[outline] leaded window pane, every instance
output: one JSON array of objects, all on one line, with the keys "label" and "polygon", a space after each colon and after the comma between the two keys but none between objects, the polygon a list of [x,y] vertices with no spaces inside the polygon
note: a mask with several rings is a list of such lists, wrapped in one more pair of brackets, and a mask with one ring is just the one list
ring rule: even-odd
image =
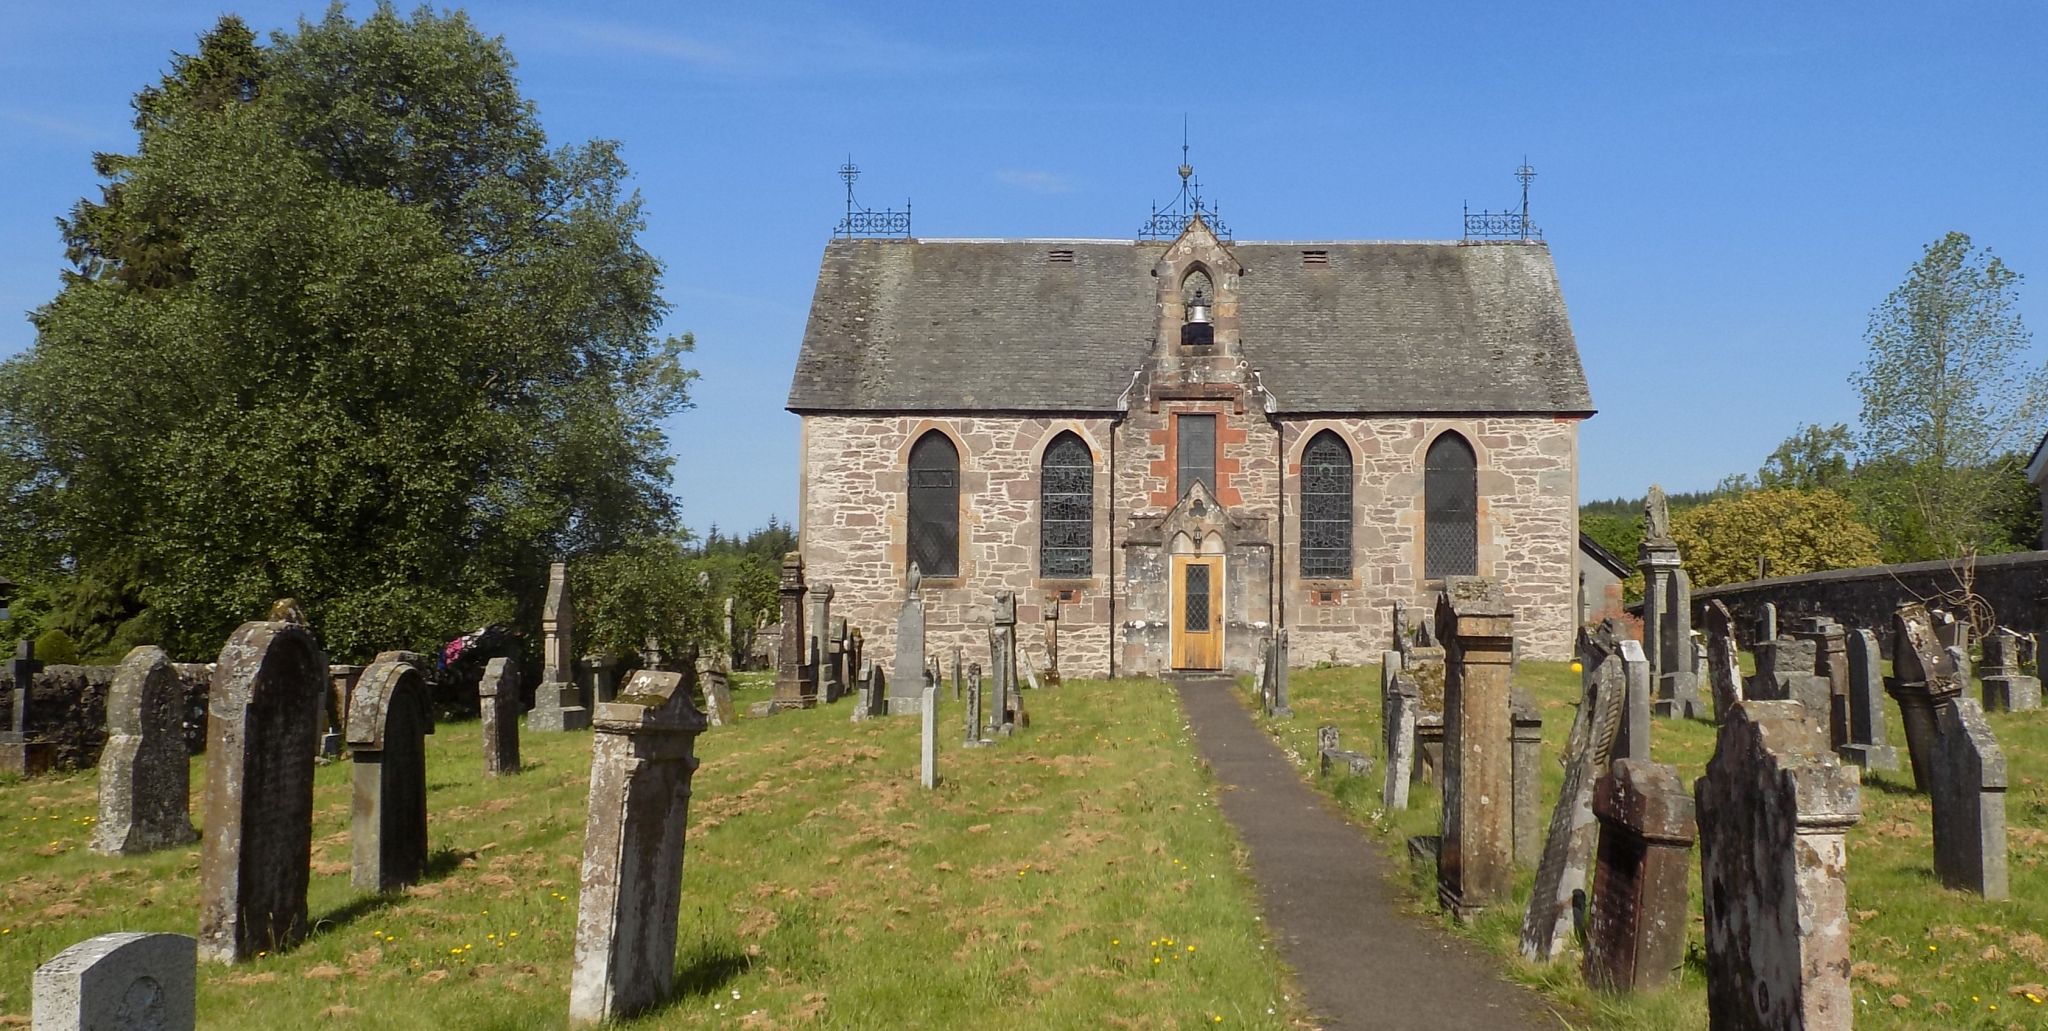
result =
[{"label": "leaded window pane", "polygon": [[911,450],[908,480],[908,549],[910,557],[924,575],[940,577],[958,576],[958,526],[959,466],[957,449],[943,433],[931,431],[917,441]]},{"label": "leaded window pane", "polygon": [[1455,433],[1445,433],[1429,448],[1425,465],[1425,578],[1477,574],[1476,459],[1470,444]]},{"label": "leaded window pane", "polygon": [[1184,414],[1175,418],[1177,475],[1176,488],[1183,497],[1195,482],[1202,481],[1211,498],[1216,498],[1216,416],[1207,414]]},{"label": "leaded window pane", "polygon": [[1068,431],[1058,436],[1046,450],[1041,460],[1040,553],[1042,577],[1073,578],[1092,576],[1093,484],[1094,467],[1092,451],[1079,437]]},{"label": "leaded window pane", "polygon": [[1206,633],[1210,631],[1210,580],[1211,570],[1208,564],[1190,564],[1185,566],[1184,611],[1184,632]]},{"label": "leaded window pane", "polygon": [[1301,574],[1308,579],[1348,579],[1352,570],[1352,465],[1349,450],[1337,435],[1326,430],[1312,439],[1304,451],[1301,466]]}]

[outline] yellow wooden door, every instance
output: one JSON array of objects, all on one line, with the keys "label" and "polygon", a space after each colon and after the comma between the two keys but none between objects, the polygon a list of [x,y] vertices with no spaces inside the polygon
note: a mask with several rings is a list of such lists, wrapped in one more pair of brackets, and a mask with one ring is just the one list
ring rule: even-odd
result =
[{"label": "yellow wooden door", "polygon": [[1221,557],[1175,556],[1173,564],[1172,641],[1173,667],[1177,669],[1212,670],[1221,668],[1223,609],[1222,599],[1223,573]]}]

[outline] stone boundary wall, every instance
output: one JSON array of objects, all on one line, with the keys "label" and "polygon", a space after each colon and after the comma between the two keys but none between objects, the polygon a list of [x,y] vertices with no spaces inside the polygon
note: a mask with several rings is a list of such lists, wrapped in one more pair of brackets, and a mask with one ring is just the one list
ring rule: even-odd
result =
[{"label": "stone boundary wall", "polygon": [[[1764,603],[1776,604],[1781,628],[1793,617],[1809,614],[1828,615],[1850,627],[1876,630],[1887,657],[1891,652],[1891,617],[1898,605],[1917,600],[1932,600],[1958,587],[1957,569],[1946,560],[1838,570],[1696,589],[1693,596],[1695,626],[1700,626],[1706,602],[1718,599],[1734,613],[1739,634],[1746,647]],[[1974,590],[1989,603],[2000,625],[2048,638],[2048,550],[1978,558],[1974,573]]]},{"label": "stone boundary wall", "polygon": [[[36,674],[30,692],[27,731],[31,739],[54,742],[57,769],[86,769],[95,767],[106,740],[106,696],[118,666],[52,665]],[[206,710],[211,673],[209,664],[174,663],[185,700],[183,729],[187,752],[194,755],[204,751],[206,731]],[[14,685],[11,678],[0,677],[0,713],[12,713]]]}]

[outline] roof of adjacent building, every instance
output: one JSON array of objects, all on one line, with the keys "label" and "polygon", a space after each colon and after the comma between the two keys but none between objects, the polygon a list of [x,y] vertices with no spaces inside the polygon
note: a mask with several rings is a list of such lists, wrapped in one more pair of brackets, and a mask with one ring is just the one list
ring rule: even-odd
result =
[{"label": "roof of adjacent building", "polygon": [[1583,531],[1578,536],[1579,551],[1606,568],[1619,579],[1626,579],[1632,571],[1623,560]]},{"label": "roof of adjacent building", "polygon": [[[787,407],[796,411],[1111,411],[1151,348],[1156,307],[1154,269],[1168,244],[1118,241],[834,239],[826,248]],[[1592,403],[1548,247],[1538,242],[1477,244],[1454,242],[1239,242],[1228,247],[1245,269],[1238,293],[1243,352],[1285,413],[1592,413]],[[1325,251],[1327,263],[1305,264],[1303,250]],[[1053,250],[1072,252],[1070,262],[1049,260]]]}]

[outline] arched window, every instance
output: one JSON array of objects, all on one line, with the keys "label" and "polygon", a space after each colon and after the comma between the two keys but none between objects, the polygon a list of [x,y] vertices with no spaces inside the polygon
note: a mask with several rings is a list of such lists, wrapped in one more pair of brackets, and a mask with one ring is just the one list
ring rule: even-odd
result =
[{"label": "arched window", "polygon": [[1061,432],[1044,451],[1040,471],[1040,574],[1049,578],[1076,578],[1092,576],[1093,486],[1094,463],[1091,448],[1073,432]]},{"label": "arched window", "polygon": [[908,486],[908,550],[910,558],[925,576],[946,577],[959,576],[958,543],[959,455],[951,440],[943,433],[933,429],[915,443],[910,452]]},{"label": "arched window", "polygon": [[1454,432],[1445,432],[1428,448],[1425,464],[1425,578],[1477,574],[1476,459],[1469,442]]},{"label": "arched window", "polygon": [[1349,448],[1336,433],[1326,430],[1312,438],[1302,453],[1300,488],[1300,556],[1301,576],[1310,579],[1348,579],[1352,570],[1352,462]]}]

